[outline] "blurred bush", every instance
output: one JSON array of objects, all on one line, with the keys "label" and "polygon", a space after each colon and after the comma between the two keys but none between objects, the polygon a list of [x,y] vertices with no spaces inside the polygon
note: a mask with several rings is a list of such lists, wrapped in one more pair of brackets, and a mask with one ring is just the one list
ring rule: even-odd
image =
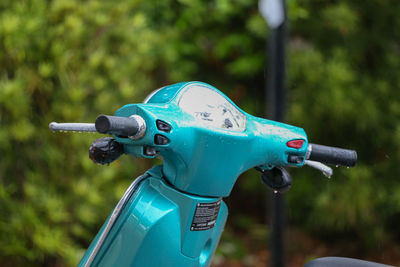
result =
[{"label": "blurred bush", "polygon": [[305,128],[312,142],[353,148],[358,151],[359,161],[354,169],[336,169],[332,181],[328,182],[311,170],[296,172],[296,180],[293,187],[293,191],[288,194],[292,204],[291,214],[294,221],[301,222],[309,228],[329,238],[342,235],[359,240],[365,247],[376,248],[390,241],[400,241],[398,225],[400,217],[400,182],[399,178],[400,142],[400,79],[398,73],[400,69],[400,48],[399,44],[400,34],[395,25],[400,25],[398,14],[400,7],[393,1],[305,1],[302,7],[305,11],[303,18],[292,19],[293,32],[290,47],[289,87],[291,100],[290,120]]},{"label": "blurred bush", "polygon": [[[248,113],[261,113],[263,100],[266,26],[258,11],[255,1],[204,0],[161,1],[127,0],[121,1],[36,0],[20,1],[2,0],[0,4],[0,151],[0,265],[70,266],[76,264],[103,221],[133,178],[151,165],[147,162],[123,158],[109,167],[95,166],[87,157],[87,148],[98,135],[82,134],[53,134],[47,129],[50,121],[93,121],[99,113],[111,114],[122,105],[141,101],[151,91],[163,85],[186,80],[199,80],[210,83],[224,91]],[[400,239],[400,232],[396,226],[400,217],[400,183],[396,180],[399,175],[400,143],[399,42],[399,8],[394,1],[305,1],[289,0],[289,10],[291,34],[289,52],[290,122],[305,128],[312,142],[358,149],[360,160],[356,169],[337,169],[332,181],[327,182],[320,174],[310,170],[296,171],[293,189],[289,192],[290,218],[292,222],[327,237],[341,233],[355,234],[362,241],[371,244],[377,240]],[[259,188],[259,180],[253,172],[241,180],[230,202],[237,204],[244,195],[261,196],[265,188]],[[254,207],[254,214],[263,214],[263,202],[258,199],[248,200]],[[232,212],[236,218],[244,211],[237,209]],[[258,215],[257,221],[263,221],[263,215]],[[241,229],[246,220],[239,220]]]}]

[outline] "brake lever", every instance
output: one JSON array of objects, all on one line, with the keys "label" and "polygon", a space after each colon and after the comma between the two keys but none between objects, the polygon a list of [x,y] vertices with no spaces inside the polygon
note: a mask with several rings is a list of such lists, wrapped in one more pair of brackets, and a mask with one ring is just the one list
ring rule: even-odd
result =
[{"label": "brake lever", "polygon": [[331,177],[333,173],[333,169],[328,166],[320,162],[316,161],[309,160],[305,160],[304,164],[311,167],[316,169],[322,172],[326,177],[331,178]]},{"label": "brake lever", "polygon": [[75,132],[97,132],[96,128],[94,123],[63,123],[51,122],[49,125],[50,130],[52,130],[54,132],[60,131],[61,132],[66,132],[70,131]]}]

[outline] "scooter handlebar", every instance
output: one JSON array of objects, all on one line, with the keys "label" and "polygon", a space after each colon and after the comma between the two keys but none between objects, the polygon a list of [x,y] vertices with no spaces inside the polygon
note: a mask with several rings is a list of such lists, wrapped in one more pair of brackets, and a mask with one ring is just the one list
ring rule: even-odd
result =
[{"label": "scooter handlebar", "polygon": [[109,134],[114,134],[120,136],[124,136],[133,138],[138,136],[140,134],[144,133],[145,127],[145,122],[141,117],[134,115],[130,117],[124,117],[104,115],[101,115],[96,118],[95,125],[96,130],[100,133]]},{"label": "scooter handlebar", "polygon": [[315,144],[309,144],[309,151],[308,160],[316,161],[324,163],[344,166],[351,167],[355,166],[357,159],[357,155],[356,151],[352,150],[345,149],[327,146]]}]

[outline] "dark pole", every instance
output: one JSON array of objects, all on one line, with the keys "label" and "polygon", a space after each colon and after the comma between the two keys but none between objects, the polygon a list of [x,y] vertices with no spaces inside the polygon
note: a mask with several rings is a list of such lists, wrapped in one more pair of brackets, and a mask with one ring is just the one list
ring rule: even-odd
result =
[{"label": "dark pole", "polygon": [[[286,103],[285,80],[285,48],[287,35],[286,28],[286,5],[285,0],[280,0],[282,3],[284,18],[283,22],[277,27],[270,29],[268,41],[268,63],[266,89],[266,103],[267,105],[266,112],[269,118],[276,121],[284,121],[285,117]],[[285,209],[285,201],[284,196],[278,193],[276,194],[273,193],[269,199],[270,207],[270,226],[271,230],[270,241],[270,250],[271,252],[270,267],[281,267],[285,266],[284,255],[284,234],[286,218]]]},{"label": "dark pole", "polygon": [[[278,27],[270,30],[269,34],[268,49],[268,67],[267,71],[266,94],[266,100],[267,106],[266,111],[269,118],[273,120],[283,122],[285,118],[286,105],[285,78],[286,74],[285,67],[285,56],[286,34],[286,20]],[[282,0],[283,4],[286,0]]]}]

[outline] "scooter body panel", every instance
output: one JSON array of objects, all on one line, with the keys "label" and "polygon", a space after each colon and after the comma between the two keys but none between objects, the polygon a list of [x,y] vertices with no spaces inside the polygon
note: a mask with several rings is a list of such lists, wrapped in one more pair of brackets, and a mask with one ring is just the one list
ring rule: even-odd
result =
[{"label": "scooter body panel", "polygon": [[[94,261],[92,266],[209,266],[211,260],[225,225],[228,212],[225,204],[220,198],[204,197],[189,195],[174,189],[162,179],[161,166],[157,166],[147,172],[151,175],[141,183],[139,187],[129,200],[118,219],[106,238]],[[212,213],[202,228],[201,223],[194,223],[207,209],[199,210],[200,205],[212,207],[207,211],[217,212],[216,221],[212,222]],[[104,229],[104,225],[80,262],[79,266],[84,266],[100,235]],[[215,226],[208,229],[207,222]]]}]

